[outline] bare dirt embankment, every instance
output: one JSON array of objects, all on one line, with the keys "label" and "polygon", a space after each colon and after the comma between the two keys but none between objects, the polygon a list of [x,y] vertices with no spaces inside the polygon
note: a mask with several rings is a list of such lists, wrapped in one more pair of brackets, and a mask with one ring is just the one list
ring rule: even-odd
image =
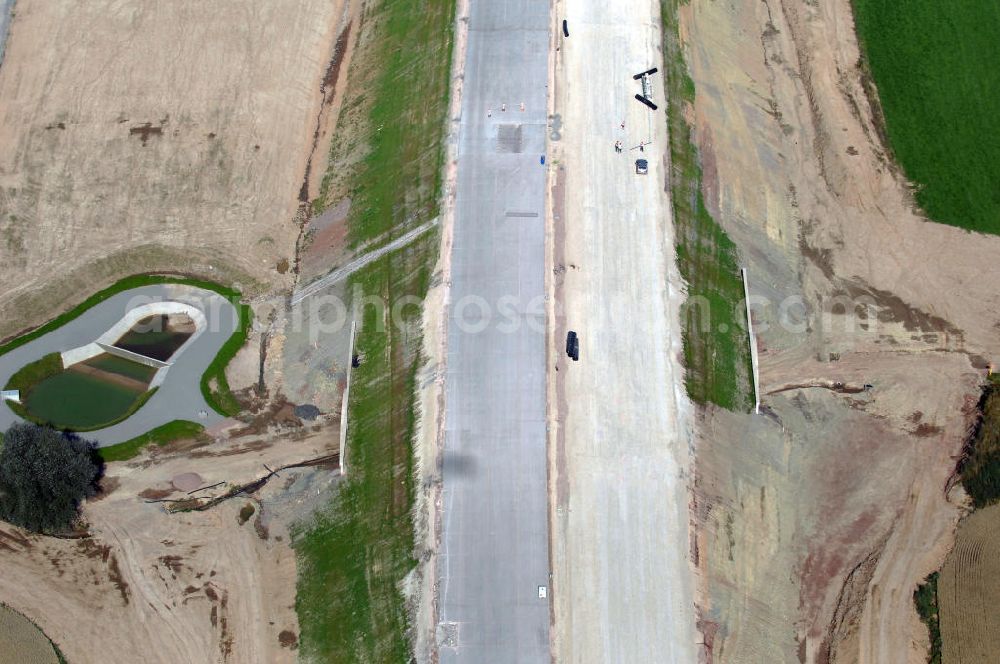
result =
[{"label": "bare dirt embankment", "polygon": [[330,467],[284,469],[263,484],[203,511],[169,513],[167,501],[216,496],[269,475],[269,470],[336,452],[339,438],[335,427],[315,431],[304,428],[284,430],[285,440],[276,444],[274,429],[265,435],[218,439],[217,443],[179,443],[130,461],[110,464],[102,482],[103,492],[85,504],[82,515],[89,525],[88,538],[62,539],[32,535],[6,524],[0,525],[0,563],[6,571],[0,580],[0,593],[6,602],[38,624],[72,662],[294,662],[299,628],[294,608],[296,564],[288,532],[289,523],[311,511],[336,474]]},{"label": "bare dirt embankment", "polygon": [[910,189],[889,157],[868,96],[848,0],[824,3],[787,0],[729,4],[695,0],[681,8],[681,31],[697,94],[690,113],[703,159],[705,203],[737,243],[749,274],[759,348],[765,415],[753,417],[708,410],[700,423],[693,511],[697,535],[691,551],[702,575],[700,608],[706,652],[717,661],[923,662],[928,636],[913,607],[913,588],[945,558],[959,514],[961,489],[951,489],[954,465],[971,422],[987,364],[1000,354],[1000,293],[996,289],[1000,240],[925,221],[913,205]]},{"label": "bare dirt embankment", "polygon": [[[248,291],[290,287],[299,228],[301,191],[308,191],[307,172],[324,172],[330,109],[340,63],[336,58],[345,2],[318,0],[281,0],[264,4],[132,1],[65,4],[19,0],[0,73],[0,249],[0,338],[37,323],[126,274],[155,270],[180,271],[241,285]],[[309,166],[314,144],[322,156]]]}]

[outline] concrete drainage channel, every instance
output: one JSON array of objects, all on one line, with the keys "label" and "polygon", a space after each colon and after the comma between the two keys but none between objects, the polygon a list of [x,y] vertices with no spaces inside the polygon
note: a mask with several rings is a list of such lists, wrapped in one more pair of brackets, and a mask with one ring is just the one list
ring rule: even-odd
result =
[{"label": "concrete drainage channel", "polygon": [[[202,375],[226,342],[239,326],[239,313],[228,299],[210,290],[182,284],[159,284],[130,289],[112,296],[59,327],[0,356],[0,385],[7,385],[13,375],[25,366],[57,352],[65,368],[79,366],[95,358],[107,355],[155,369],[155,373],[149,383],[149,389],[158,388],[136,412],[117,424],[81,434],[103,446],[115,444],[135,437],[174,420],[189,420],[209,427],[226,419],[211,408],[202,395],[200,384]],[[158,316],[186,316],[193,324],[194,330],[164,359],[157,359],[120,347],[119,341],[143,321]],[[0,407],[0,432],[22,419],[10,407]]]}]

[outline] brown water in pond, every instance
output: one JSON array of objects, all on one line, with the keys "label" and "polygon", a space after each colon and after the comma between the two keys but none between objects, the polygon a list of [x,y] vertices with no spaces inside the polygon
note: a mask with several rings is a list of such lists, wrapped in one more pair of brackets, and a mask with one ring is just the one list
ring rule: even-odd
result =
[{"label": "brown water in pond", "polygon": [[195,331],[195,324],[189,316],[183,314],[152,315],[140,320],[114,344],[116,347],[161,361],[167,361],[174,353]]}]

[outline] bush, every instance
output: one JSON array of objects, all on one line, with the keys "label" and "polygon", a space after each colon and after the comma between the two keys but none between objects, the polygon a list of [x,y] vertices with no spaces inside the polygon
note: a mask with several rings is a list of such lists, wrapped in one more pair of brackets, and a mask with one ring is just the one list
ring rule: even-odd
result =
[{"label": "bush", "polygon": [[1000,501],[1000,385],[992,381],[986,388],[980,404],[982,415],[978,428],[967,449],[959,470],[962,483],[977,509]]},{"label": "bush", "polygon": [[921,620],[927,626],[929,635],[930,649],[927,660],[929,664],[940,664],[942,647],[938,603],[938,572],[934,572],[928,576],[923,584],[919,585],[913,594],[914,603]]},{"label": "bush", "polygon": [[35,532],[61,532],[71,529],[77,520],[79,501],[95,494],[101,468],[96,456],[94,443],[50,428],[31,424],[15,424],[8,429],[3,438],[3,446],[0,450],[0,518],[13,524]]}]

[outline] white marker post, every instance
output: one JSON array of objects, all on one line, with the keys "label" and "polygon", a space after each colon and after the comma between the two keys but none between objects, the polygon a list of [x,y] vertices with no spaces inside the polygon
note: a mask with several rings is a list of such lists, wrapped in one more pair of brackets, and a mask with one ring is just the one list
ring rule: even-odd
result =
[{"label": "white marker post", "polygon": [[746,309],[747,327],[750,347],[752,370],[752,378],[755,404],[754,409],[754,414],[759,414],[760,405],[759,388],[758,359],[758,352],[752,325],[752,319],[749,300],[748,278],[746,268],[740,268],[744,288]]},{"label": "white marker post", "polygon": [[348,422],[348,409],[354,353],[353,353],[356,335],[357,325],[357,321],[352,321],[351,333],[347,363],[347,375],[345,387],[342,397],[342,403],[340,431],[339,462],[342,476],[346,476],[347,472],[346,458],[347,454],[346,446]]}]

